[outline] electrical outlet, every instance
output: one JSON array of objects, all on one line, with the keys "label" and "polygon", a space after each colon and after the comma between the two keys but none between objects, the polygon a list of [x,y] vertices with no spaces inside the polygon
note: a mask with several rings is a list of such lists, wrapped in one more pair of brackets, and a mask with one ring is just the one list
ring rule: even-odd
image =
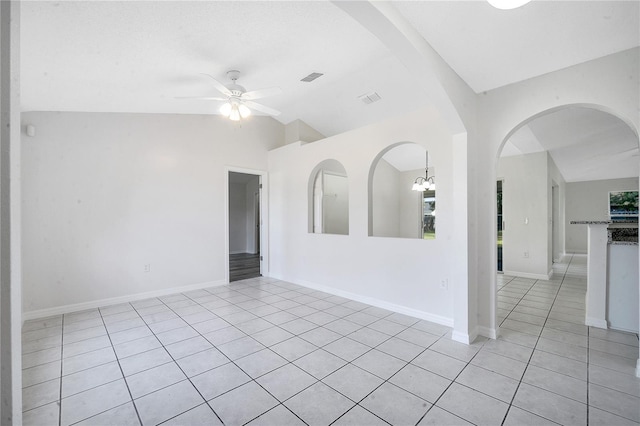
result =
[{"label": "electrical outlet", "polygon": [[526,251],[523,253],[523,257],[525,258],[529,258],[529,253],[530,252]]},{"label": "electrical outlet", "polygon": [[149,264],[145,264],[144,267],[144,272],[147,273],[151,271],[151,265]]},{"label": "electrical outlet", "polygon": [[443,289],[448,289],[448,279],[446,278],[444,279],[442,279],[440,283],[440,288]]}]

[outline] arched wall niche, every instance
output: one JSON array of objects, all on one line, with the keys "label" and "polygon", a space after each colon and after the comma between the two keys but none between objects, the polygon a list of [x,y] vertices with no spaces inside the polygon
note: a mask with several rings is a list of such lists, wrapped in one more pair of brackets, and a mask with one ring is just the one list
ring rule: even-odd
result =
[{"label": "arched wall niche", "polygon": [[[374,159],[369,169],[368,182],[368,236],[383,237],[421,239],[435,239],[435,169],[433,165],[433,160],[425,147],[414,142],[407,141],[393,144],[382,150]],[[427,189],[417,190],[413,189],[415,182],[421,183],[426,182],[431,186]],[[427,168],[427,157],[429,164]]]},{"label": "arched wall niche", "polygon": [[312,171],[309,177],[308,186],[308,233],[345,235],[349,235],[349,198],[348,177],[345,167],[338,161],[334,159],[326,159],[318,164]]}]

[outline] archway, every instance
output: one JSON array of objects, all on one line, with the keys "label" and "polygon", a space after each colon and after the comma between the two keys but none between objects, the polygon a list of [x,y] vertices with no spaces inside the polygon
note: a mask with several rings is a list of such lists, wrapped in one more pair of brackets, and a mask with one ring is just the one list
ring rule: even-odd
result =
[{"label": "archway", "polygon": [[[538,246],[546,263],[545,269],[534,271],[526,271],[522,276],[532,278],[543,278],[545,270],[551,271],[553,255],[553,236],[552,207],[558,179],[551,177],[550,170],[557,166],[570,183],[578,183],[582,181],[596,181],[626,177],[635,180],[637,188],[638,168],[638,131],[630,121],[606,107],[592,104],[568,104],[543,110],[518,123],[504,136],[495,152],[493,171],[494,180],[501,177],[505,172],[500,170],[501,160],[505,151],[513,150],[513,140],[520,138],[520,143],[523,153],[531,157],[537,152],[543,153],[542,160],[547,168],[541,176],[528,178],[530,183],[536,179],[544,180],[539,187],[548,203],[543,206],[547,210],[542,214],[537,228],[531,226],[531,218],[523,213],[520,218],[517,214],[511,217],[511,231],[517,233],[518,226],[522,229],[530,226],[532,232],[545,237],[544,247]],[[496,253],[490,256],[493,266],[493,298],[496,306],[494,319],[497,329],[502,322],[497,284],[499,280],[495,271]],[[527,143],[522,141],[522,134],[528,131],[540,142],[539,149],[527,149]],[[496,247],[497,221],[492,219],[491,233],[492,247]],[[529,251],[523,249],[524,245],[514,245],[517,257],[528,257]],[[588,122],[582,124],[584,128],[576,129],[573,120],[580,116],[587,117]],[[570,233],[561,227],[563,251],[571,252],[563,239]],[[563,129],[562,137],[568,140],[564,146],[559,140],[558,136],[553,136],[559,129]],[[581,220],[598,219],[594,214],[585,211],[586,216]],[[495,210],[496,202],[496,191],[492,195],[492,203]],[[581,172],[576,165],[582,165],[586,171]],[[593,147],[595,140],[599,140],[599,147]],[[505,237],[505,251],[509,250]],[[530,192],[530,187],[521,192]],[[509,219],[507,218],[507,229],[509,229]],[[568,217],[564,211],[562,217]],[[568,218],[560,224],[568,222]],[[554,124],[560,123],[555,129]]]}]

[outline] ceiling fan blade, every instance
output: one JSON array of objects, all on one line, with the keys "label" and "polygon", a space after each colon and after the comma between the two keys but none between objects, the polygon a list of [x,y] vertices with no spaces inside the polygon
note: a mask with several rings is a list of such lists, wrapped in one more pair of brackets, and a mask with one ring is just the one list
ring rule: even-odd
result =
[{"label": "ceiling fan blade", "polygon": [[273,87],[271,88],[261,89],[253,91],[243,93],[242,99],[247,100],[253,100],[262,98],[275,95],[283,93],[279,87]]},{"label": "ceiling fan blade", "polygon": [[217,97],[210,97],[194,96],[190,96],[188,97],[175,97],[175,99],[189,99],[206,100],[223,101],[227,101],[227,98]]},{"label": "ceiling fan blade", "polygon": [[214,86],[218,91],[226,96],[231,96],[232,94],[230,90],[223,84],[210,75],[209,74],[201,73],[201,74],[206,76],[210,78],[212,81]]},{"label": "ceiling fan blade", "polygon": [[244,104],[248,107],[267,114],[274,116],[280,115],[280,111],[274,109],[252,101],[245,101]]}]

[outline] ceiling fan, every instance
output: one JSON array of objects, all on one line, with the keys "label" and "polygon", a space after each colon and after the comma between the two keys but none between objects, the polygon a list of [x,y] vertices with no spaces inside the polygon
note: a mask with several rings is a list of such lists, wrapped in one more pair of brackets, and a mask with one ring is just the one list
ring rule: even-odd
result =
[{"label": "ceiling fan", "polygon": [[233,121],[238,121],[242,118],[248,117],[251,113],[251,109],[275,116],[280,115],[279,111],[253,101],[259,99],[278,94],[282,92],[279,87],[275,87],[246,92],[245,88],[237,84],[240,75],[240,71],[236,70],[231,70],[226,73],[232,83],[229,85],[225,85],[208,74],[203,74],[211,79],[215,89],[221,93],[224,97],[181,97],[178,99],[195,99],[221,101],[226,101],[219,109],[219,113],[227,117]]}]

